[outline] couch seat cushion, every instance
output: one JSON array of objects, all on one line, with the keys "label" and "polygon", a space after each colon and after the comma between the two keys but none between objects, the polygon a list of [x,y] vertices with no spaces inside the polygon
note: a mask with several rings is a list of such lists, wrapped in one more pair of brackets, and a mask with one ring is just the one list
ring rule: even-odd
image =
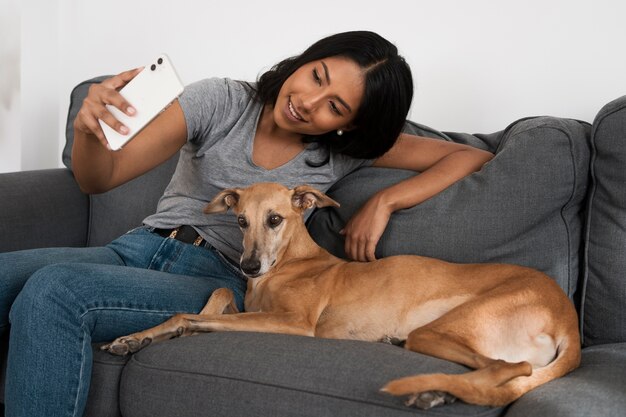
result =
[{"label": "couch seat cushion", "polygon": [[126,417],[153,416],[197,416],[200,409],[212,416],[377,416],[431,415],[436,416],[498,416],[504,409],[473,406],[459,402],[425,412],[405,407],[402,399],[391,397],[378,391],[389,379],[421,373],[439,372],[454,373],[467,372],[466,367],[380,343],[322,339],[284,335],[234,332],[199,335],[156,344],[134,355],[125,368],[121,384],[120,399],[122,414]]}]

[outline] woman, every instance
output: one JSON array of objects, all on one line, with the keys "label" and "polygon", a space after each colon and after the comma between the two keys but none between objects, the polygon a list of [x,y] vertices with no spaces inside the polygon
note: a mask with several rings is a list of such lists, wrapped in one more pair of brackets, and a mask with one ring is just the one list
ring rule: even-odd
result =
[{"label": "woman", "polygon": [[5,401],[7,416],[59,416],[82,415],[88,393],[92,359],[91,344],[152,327],[179,312],[199,312],[212,292],[219,287],[231,287],[242,309],[246,283],[237,266],[241,248],[241,235],[233,216],[203,215],[202,208],[220,189],[274,180],[290,187],[306,183],[325,191],[342,177],[364,165],[410,169],[422,173],[382,191],[372,197],[344,227],[347,255],[357,261],[373,261],[375,247],[393,211],[419,204],[480,167],[493,155],[463,145],[400,134],[412,100],[412,78],[408,66],[391,43],[371,32],[347,32],[320,40],[299,56],[285,60],[261,76],[255,85],[224,79],[209,79],[189,85],[181,97],[121,150],[111,153],[97,120],[102,120],[124,135],[128,130],[105,109],[110,103],[131,116],[136,112],[117,91],[139,72],[129,71],[92,86],[74,123],[75,139],[72,156],[73,172],[83,192],[104,192],[145,173],[181,150],[178,166],[154,214],[146,218],[143,225],[102,248],[43,249],[0,254],[2,295],[0,301],[0,330],[11,325]]}]

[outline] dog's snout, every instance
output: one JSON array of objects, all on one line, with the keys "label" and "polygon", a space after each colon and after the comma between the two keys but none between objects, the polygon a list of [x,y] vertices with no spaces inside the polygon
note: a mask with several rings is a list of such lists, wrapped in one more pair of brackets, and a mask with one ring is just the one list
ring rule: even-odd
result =
[{"label": "dog's snout", "polygon": [[259,259],[249,258],[248,259],[244,259],[241,263],[241,268],[244,273],[249,276],[257,276],[261,268],[261,263]]}]

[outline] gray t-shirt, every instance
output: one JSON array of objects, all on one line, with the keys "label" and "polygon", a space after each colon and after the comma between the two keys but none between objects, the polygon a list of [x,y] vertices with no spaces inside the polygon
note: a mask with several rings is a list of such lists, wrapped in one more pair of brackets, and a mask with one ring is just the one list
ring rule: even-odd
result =
[{"label": "gray t-shirt", "polygon": [[179,99],[186,120],[188,135],[187,142],[181,149],[179,161],[173,176],[158,204],[157,212],[143,220],[146,225],[159,228],[173,228],[183,225],[193,225],[200,235],[223,254],[233,260],[238,261],[242,252],[242,234],[232,213],[206,215],[202,210],[216,194],[226,188],[245,187],[257,182],[279,182],[290,188],[303,184],[307,184],[325,192],[338,180],[361,166],[372,164],[370,160],[355,159],[339,154],[331,154],[329,163],[319,167],[312,167],[306,164],[307,159],[314,162],[323,160],[326,156],[326,151],[310,144],[299,154],[282,166],[269,170],[256,165],[252,159],[252,145],[263,105],[253,98],[253,89],[245,83],[228,79],[211,78],[188,85]]}]

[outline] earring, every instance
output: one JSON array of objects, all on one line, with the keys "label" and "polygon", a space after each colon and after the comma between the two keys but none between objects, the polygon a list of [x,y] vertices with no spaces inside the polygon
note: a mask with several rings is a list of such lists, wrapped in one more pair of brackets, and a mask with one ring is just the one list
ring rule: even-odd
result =
[{"label": "earring", "polygon": [[343,134],[343,130],[339,129],[338,129],[336,133],[337,133],[338,136],[342,136]]}]

